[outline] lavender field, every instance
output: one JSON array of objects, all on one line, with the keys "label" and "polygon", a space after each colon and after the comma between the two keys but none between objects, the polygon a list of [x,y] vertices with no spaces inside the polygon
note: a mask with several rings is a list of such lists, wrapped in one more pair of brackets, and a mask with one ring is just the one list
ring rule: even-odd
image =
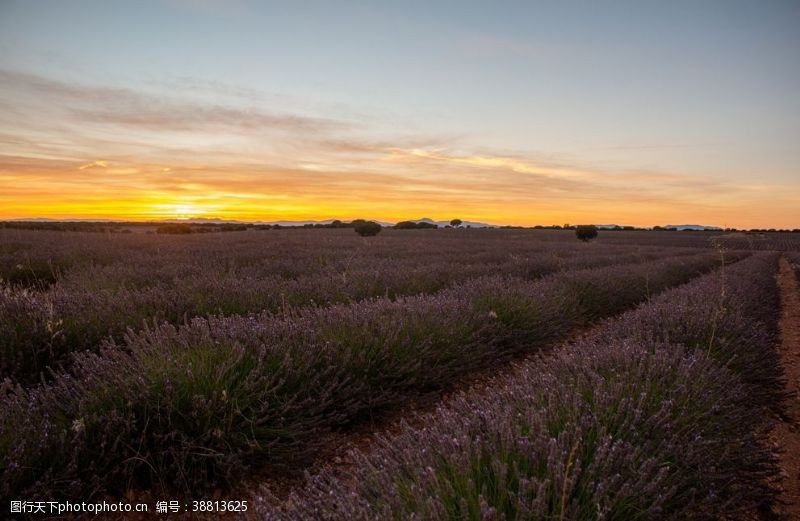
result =
[{"label": "lavender field", "polygon": [[4,506],[17,499],[71,501],[128,498],[230,498],[250,501],[247,519],[745,519],[774,515],[778,494],[779,459],[767,440],[771,418],[781,413],[785,379],[778,352],[781,293],[776,277],[780,260],[800,273],[799,234],[734,235],[708,232],[602,232],[595,241],[580,242],[570,230],[482,229],[386,230],[374,237],[360,237],[350,229],[254,230],[179,236],[0,229],[0,495]]}]

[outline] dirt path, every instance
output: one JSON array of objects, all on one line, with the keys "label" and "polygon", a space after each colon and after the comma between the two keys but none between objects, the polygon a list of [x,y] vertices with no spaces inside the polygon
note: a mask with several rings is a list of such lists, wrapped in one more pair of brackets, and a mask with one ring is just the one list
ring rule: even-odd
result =
[{"label": "dirt path", "polygon": [[777,511],[788,519],[800,519],[800,288],[791,265],[785,256],[781,256],[778,280],[781,293],[781,315],[779,324],[781,336],[781,344],[779,350],[787,381],[787,389],[791,394],[786,403],[785,415],[779,419],[770,436],[771,441],[780,449],[780,464],[782,479],[780,484],[781,492],[780,498],[783,504],[778,507]]}]

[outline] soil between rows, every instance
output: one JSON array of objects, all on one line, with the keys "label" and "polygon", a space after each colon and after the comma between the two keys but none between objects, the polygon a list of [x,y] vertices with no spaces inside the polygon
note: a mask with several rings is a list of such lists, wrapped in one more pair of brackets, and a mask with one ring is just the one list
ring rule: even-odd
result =
[{"label": "soil between rows", "polygon": [[781,256],[778,279],[781,295],[781,315],[779,321],[781,340],[779,347],[779,352],[786,378],[786,389],[788,393],[783,414],[776,421],[770,436],[770,440],[778,455],[781,472],[781,481],[777,485],[780,491],[780,503],[776,508],[777,513],[790,520],[800,519],[800,288],[795,274],[786,256]]}]

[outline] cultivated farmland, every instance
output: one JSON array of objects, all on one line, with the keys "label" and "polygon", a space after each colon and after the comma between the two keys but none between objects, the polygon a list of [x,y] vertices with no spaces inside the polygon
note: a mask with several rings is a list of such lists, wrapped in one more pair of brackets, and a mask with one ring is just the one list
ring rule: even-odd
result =
[{"label": "cultivated farmland", "polygon": [[226,498],[249,501],[248,512],[228,515],[254,519],[683,519],[749,518],[777,513],[786,460],[769,440],[776,418],[786,417],[787,381],[779,347],[789,323],[779,322],[787,291],[783,276],[800,276],[799,234],[763,234],[756,238],[705,232],[602,232],[593,242],[580,242],[571,231],[502,229],[386,230],[374,237],[360,237],[350,229],[254,230],[179,236],[0,229],[0,369],[3,380],[0,410],[0,496],[5,504],[16,499],[73,501],[127,498]]}]

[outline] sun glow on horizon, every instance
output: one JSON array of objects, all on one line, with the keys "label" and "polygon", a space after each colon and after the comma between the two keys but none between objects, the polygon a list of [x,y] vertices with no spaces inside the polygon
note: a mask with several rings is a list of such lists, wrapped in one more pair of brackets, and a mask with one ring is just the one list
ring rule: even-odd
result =
[{"label": "sun glow on horizon", "polygon": [[[442,220],[455,217],[495,224],[527,225],[589,222],[643,226],[681,222],[745,228],[797,228],[800,199],[789,186],[760,187],[725,185],[712,179],[648,172],[628,174],[538,163],[530,158],[482,154],[461,154],[445,150],[391,148],[392,161],[385,162],[387,147],[362,152],[353,170],[338,170],[328,161],[319,161],[320,167],[310,170],[285,158],[286,166],[258,166],[243,153],[236,163],[206,155],[204,165],[160,162],[143,165],[120,159],[69,161],[0,155],[0,219],[33,218],[119,219],[136,221],[201,218],[249,221],[342,219],[365,218],[389,222],[426,217]],[[324,150],[308,150],[316,154],[325,160]]]},{"label": "sun glow on horizon", "polygon": [[177,218],[191,218],[200,216],[204,215],[204,212],[196,206],[192,204],[185,204],[181,204],[167,205],[165,209],[175,216]]}]

